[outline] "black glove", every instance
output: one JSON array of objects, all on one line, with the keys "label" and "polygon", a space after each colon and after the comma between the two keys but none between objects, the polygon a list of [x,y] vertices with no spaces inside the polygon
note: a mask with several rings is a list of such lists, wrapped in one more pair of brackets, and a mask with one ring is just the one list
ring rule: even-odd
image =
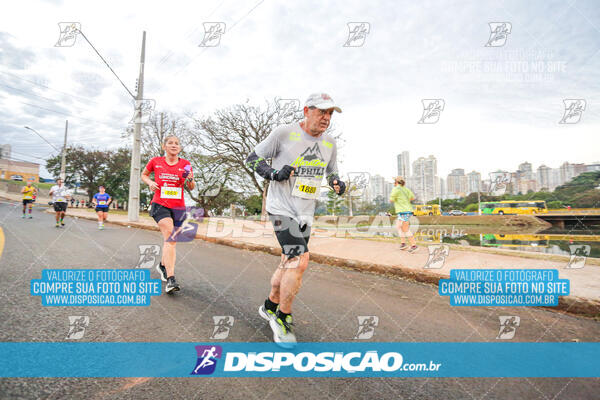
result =
[{"label": "black glove", "polygon": [[295,169],[294,167],[288,165],[284,165],[282,169],[278,171],[279,170],[273,170],[271,175],[272,179],[270,180],[281,181],[288,180],[291,174]]},{"label": "black glove", "polygon": [[338,185],[340,188],[338,195],[340,195],[340,196],[344,194],[346,190],[346,183],[338,179],[334,179],[332,182],[332,188],[334,184],[335,185]]}]

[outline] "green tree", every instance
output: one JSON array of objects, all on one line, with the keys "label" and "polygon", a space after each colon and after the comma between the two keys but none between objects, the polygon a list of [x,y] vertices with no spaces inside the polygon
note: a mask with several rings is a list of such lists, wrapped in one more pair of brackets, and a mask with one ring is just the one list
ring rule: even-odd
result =
[{"label": "green tree", "polygon": [[253,215],[260,214],[262,210],[262,196],[258,195],[259,194],[255,194],[248,197],[242,201],[242,202],[246,209],[248,213]]},{"label": "green tree", "polygon": [[478,210],[478,203],[470,203],[472,204],[468,204],[464,209],[465,212],[477,212]]},{"label": "green tree", "polygon": [[555,189],[554,194],[557,199],[565,201],[572,201],[577,196],[597,187],[600,183],[600,171],[593,171],[580,174],[571,181],[560,186]]},{"label": "green tree", "polygon": [[362,201],[357,203],[356,212],[359,215],[376,215],[377,213],[377,206],[372,202],[368,202]]},{"label": "green tree", "polygon": [[212,214],[213,215],[222,215],[223,211],[224,210],[230,207],[231,204],[242,204],[243,199],[240,193],[236,192],[229,188],[226,187],[221,190],[220,194],[210,201],[212,202],[209,203],[210,208],[205,208],[206,215]]},{"label": "green tree", "polygon": [[342,197],[337,194],[333,189],[330,189],[327,194],[328,201],[327,202],[327,211],[329,215],[340,215],[342,208],[343,201]]},{"label": "green tree", "polygon": [[[65,184],[70,185],[75,184],[75,179],[79,179],[80,187],[87,191],[89,202],[100,184],[106,172],[108,156],[107,152],[96,150],[87,150],[81,146],[66,148],[66,175]],[[61,159],[60,154],[47,160],[46,167],[56,178],[60,173]]]},{"label": "green tree", "polygon": [[[103,174],[100,179],[100,184],[104,185],[108,193],[115,199],[121,203],[128,200],[129,192],[131,153],[128,148],[121,148],[107,153],[106,167]],[[149,202],[150,193],[146,186],[142,185],[140,201],[143,205]]]},{"label": "green tree", "polygon": [[578,195],[573,198],[573,206],[577,208],[594,208],[600,206],[600,189],[592,189],[584,192]]},{"label": "green tree", "polygon": [[554,200],[556,201],[551,201],[547,203],[547,208],[550,209],[559,209],[564,207],[562,202],[558,200]]}]

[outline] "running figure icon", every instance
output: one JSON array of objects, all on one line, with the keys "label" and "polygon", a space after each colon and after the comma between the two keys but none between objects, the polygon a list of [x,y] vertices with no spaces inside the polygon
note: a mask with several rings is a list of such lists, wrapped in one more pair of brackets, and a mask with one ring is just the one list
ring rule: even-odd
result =
[{"label": "running figure icon", "polygon": [[214,346],[209,349],[207,349],[202,353],[201,357],[203,358],[202,362],[198,364],[193,373],[197,374],[199,369],[203,369],[210,366],[214,365],[214,361],[212,359],[216,357],[217,357],[216,350]]}]

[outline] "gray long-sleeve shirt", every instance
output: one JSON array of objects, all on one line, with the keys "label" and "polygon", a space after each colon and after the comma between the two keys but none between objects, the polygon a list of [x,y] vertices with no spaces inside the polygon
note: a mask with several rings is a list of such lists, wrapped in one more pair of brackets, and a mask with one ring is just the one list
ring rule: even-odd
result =
[{"label": "gray long-sleeve shirt", "polygon": [[274,181],[270,182],[267,198],[266,209],[270,214],[283,215],[296,219],[300,224],[306,223],[311,225],[314,215],[316,200],[319,196],[323,178],[332,174],[337,174],[337,147],[334,139],[329,134],[322,134],[318,137],[314,137],[305,132],[298,123],[277,127],[268,137],[256,146],[255,151],[258,156],[267,159],[272,159],[272,167],[278,171],[285,165],[290,165],[296,168],[294,175],[289,180],[280,182]]}]

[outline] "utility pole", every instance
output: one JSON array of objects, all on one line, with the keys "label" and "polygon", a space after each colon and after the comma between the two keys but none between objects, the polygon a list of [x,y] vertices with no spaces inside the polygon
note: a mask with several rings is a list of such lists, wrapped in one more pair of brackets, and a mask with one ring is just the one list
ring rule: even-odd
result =
[{"label": "utility pole", "polygon": [[140,193],[140,181],[141,177],[140,164],[140,150],[141,140],[142,118],[142,106],[144,77],[145,47],[146,33],[144,30],[143,34],[138,83],[135,105],[135,120],[131,165],[129,197],[128,206],[128,221],[138,221],[139,217]]},{"label": "utility pole", "polygon": [[64,142],[62,150],[62,157],[61,162],[60,177],[63,181],[63,183],[64,183],[66,176],[66,152],[67,138],[68,124],[68,120],[66,120],[64,138]]}]

